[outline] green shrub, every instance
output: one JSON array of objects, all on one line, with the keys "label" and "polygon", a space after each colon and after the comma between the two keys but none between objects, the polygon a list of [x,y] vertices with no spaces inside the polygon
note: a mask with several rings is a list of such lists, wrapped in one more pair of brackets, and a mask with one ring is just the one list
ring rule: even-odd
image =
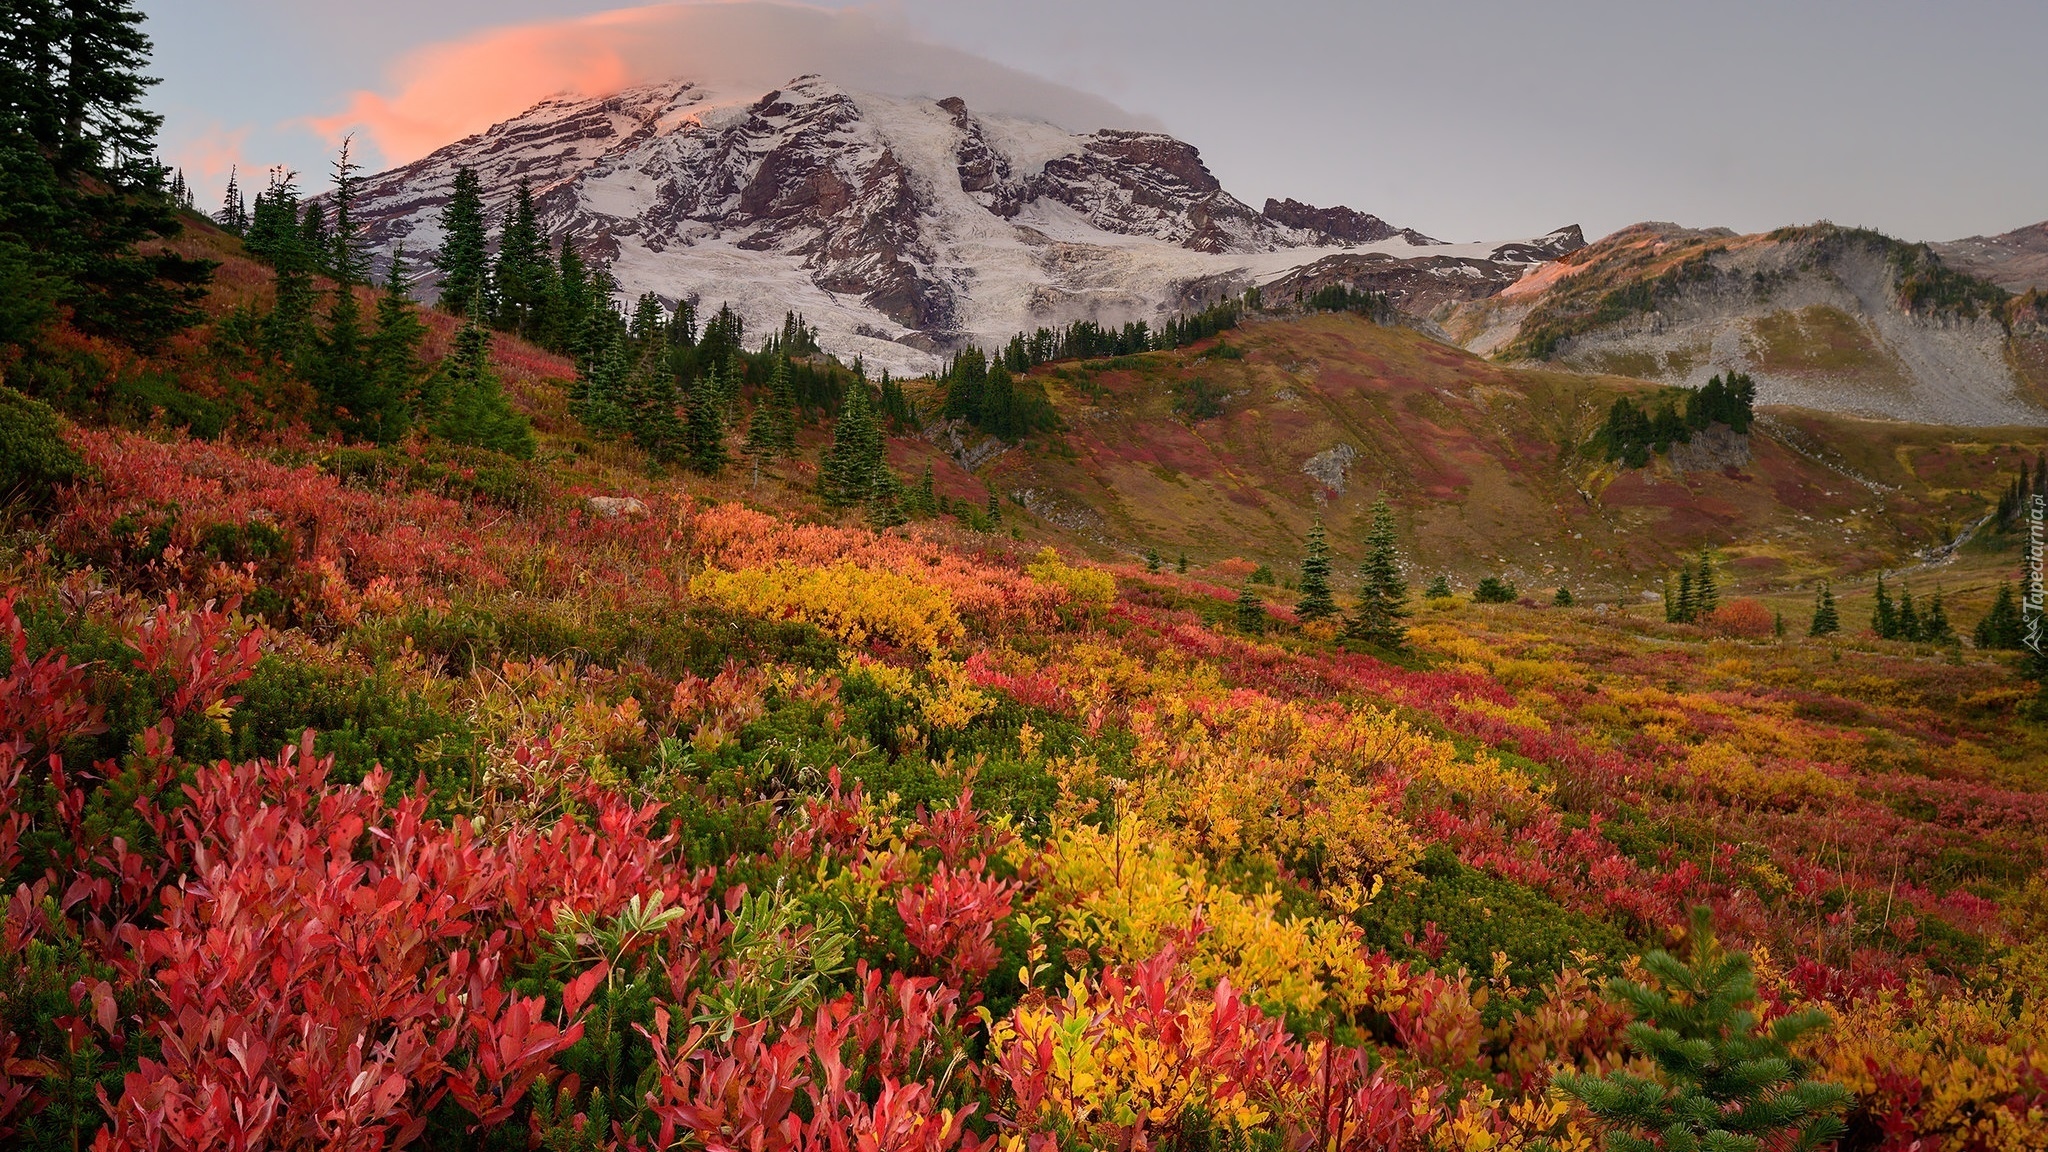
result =
[{"label": "green shrub", "polygon": [[64,439],[62,422],[50,407],[11,388],[0,386],[0,506],[19,503],[35,510],[49,506],[56,487],[76,481],[86,465]]},{"label": "green shrub", "polygon": [[[1514,983],[1530,988],[1539,985],[1567,966],[1577,966],[1575,951],[1607,958],[1625,957],[1633,951],[1626,938],[1612,926],[1569,911],[1538,891],[1464,865],[1449,848],[1438,844],[1428,849],[1417,867],[1418,878],[1370,902],[1357,915],[1369,941],[1407,959],[1423,959],[1445,970],[1462,965],[1479,976],[1492,973],[1495,953],[1505,954]],[[1432,923],[1443,937],[1443,950],[1433,958],[1424,951]]]},{"label": "green shrub", "polygon": [[1474,601],[1482,603],[1512,603],[1518,598],[1517,586],[1502,578],[1489,576],[1481,580],[1474,593]]}]

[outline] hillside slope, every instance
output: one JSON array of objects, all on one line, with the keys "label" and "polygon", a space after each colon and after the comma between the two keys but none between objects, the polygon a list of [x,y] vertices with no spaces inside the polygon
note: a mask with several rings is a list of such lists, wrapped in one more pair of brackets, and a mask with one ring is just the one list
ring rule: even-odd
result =
[{"label": "hillside slope", "polygon": [[2048,424],[2048,312],[2039,297],[2013,298],[2004,288],[1948,267],[1930,247],[1902,243],[1876,233],[1823,224],[1756,235],[1646,223],[1623,230],[1541,269],[1487,299],[1460,307],[1443,324],[1456,341],[1479,353],[1637,376],[1696,387],[1718,371],[1737,369],[1755,377],[1760,401],[1932,424],[1979,426]]},{"label": "hillside slope", "polygon": [[[1502,571],[1524,585],[1632,598],[1677,557],[1710,543],[1724,549],[1738,572],[1761,588],[1898,563],[1959,533],[2048,437],[2038,429],[1943,429],[1785,409],[1768,410],[1748,441],[1690,450],[1641,470],[1622,470],[1582,451],[1616,396],[1650,397],[1655,386],[1626,378],[1492,363],[1409,330],[1329,315],[1255,324],[1196,348],[1112,360],[1051,365],[1037,372],[1067,426],[1058,436],[995,455],[981,476],[1077,541],[1128,554],[1149,548],[1201,564],[1235,555],[1292,564],[1313,516],[1323,515],[1340,559],[1356,558],[1372,501],[1384,492],[1409,530],[1415,575],[1450,572],[1466,583]],[[1220,413],[1202,419],[1179,410],[1200,394],[1220,398]],[[967,439],[965,461],[995,450]],[[951,446],[959,429],[946,427],[930,436]]]}]

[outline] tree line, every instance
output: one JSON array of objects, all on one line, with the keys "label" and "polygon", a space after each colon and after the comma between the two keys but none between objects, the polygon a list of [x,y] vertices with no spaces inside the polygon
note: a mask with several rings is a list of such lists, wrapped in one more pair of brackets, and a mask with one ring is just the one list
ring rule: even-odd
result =
[{"label": "tree line", "polygon": [[1740,434],[1747,433],[1754,419],[1755,386],[1747,374],[1732,372],[1725,377],[1717,373],[1704,387],[1685,395],[1682,414],[1677,400],[1667,396],[1651,413],[1626,398],[1617,398],[1610,408],[1605,422],[1592,443],[1605,459],[1634,469],[1647,466],[1652,456],[1666,453],[1674,443],[1689,443],[1693,434],[1721,424]]}]

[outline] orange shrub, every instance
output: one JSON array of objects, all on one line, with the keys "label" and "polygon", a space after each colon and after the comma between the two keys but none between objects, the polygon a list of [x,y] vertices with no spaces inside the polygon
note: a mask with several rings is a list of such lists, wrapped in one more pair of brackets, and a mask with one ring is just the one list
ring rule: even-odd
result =
[{"label": "orange shrub", "polygon": [[1705,623],[1710,630],[1733,637],[1760,638],[1772,635],[1775,630],[1775,619],[1772,613],[1759,602],[1753,599],[1744,598],[1732,601],[1718,608],[1706,618]]}]

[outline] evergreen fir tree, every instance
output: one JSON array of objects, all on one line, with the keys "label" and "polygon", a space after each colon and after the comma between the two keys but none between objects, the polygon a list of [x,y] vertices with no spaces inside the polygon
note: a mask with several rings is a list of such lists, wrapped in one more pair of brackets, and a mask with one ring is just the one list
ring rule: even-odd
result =
[{"label": "evergreen fir tree", "polygon": [[1816,597],[1815,608],[1809,632],[1810,636],[1819,637],[1837,633],[1840,629],[1840,621],[1830,585],[1823,581]]},{"label": "evergreen fir tree", "polygon": [[570,413],[596,436],[614,436],[630,432],[632,422],[626,395],[628,377],[633,369],[623,332],[611,330],[604,346],[594,357],[588,369],[581,374],[570,398]]},{"label": "evergreen fir tree", "polygon": [[1659,949],[1642,961],[1655,984],[1615,980],[1608,992],[1630,1007],[1635,1018],[1623,1034],[1628,1044],[1655,1064],[1656,1074],[1648,1078],[1620,1069],[1601,1077],[1562,1072],[1553,1083],[1613,1127],[1605,1145],[1612,1152],[1751,1152],[1762,1147],[1809,1152],[1838,1137],[1844,1129],[1836,1116],[1850,1099],[1844,1086],[1806,1078],[1809,1067],[1791,1051],[1801,1038],[1827,1025],[1828,1016],[1818,1007],[1783,1015],[1765,1026],[1756,1012],[1755,980],[1748,955],[1720,948],[1704,909],[1695,914],[1688,964]]},{"label": "evergreen fir tree", "polygon": [[764,402],[771,415],[772,444],[777,454],[784,456],[792,455],[796,446],[797,404],[788,361],[778,357],[771,366],[766,397]]},{"label": "evergreen fir tree", "polygon": [[[660,356],[633,350],[629,344],[625,352],[631,366],[626,374],[622,406],[625,410],[627,429],[649,458],[659,463],[676,463],[692,458],[687,424],[677,413],[677,395],[674,380]],[[697,393],[703,389],[701,381]]]},{"label": "evergreen fir tree", "polygon": [[1871,625],[1872,630],[1879,638],[1890,639],[1897,635],[1897,614],[1892,600],[1880,574],[1877,580]]},{"label": "evergreen fir tree", "polygon": [[2021,647],[2025,636],[2023,617],[2011,583],[2001,585],[1992,607],[1974,628],[1973,637],[1978,647],[1985,649],[2017,649]]},{"label": "evergreen fir tree", "polygon": [[1248,582],[1236,602],[1235,619],[1238,630],[1249,635],[1263,635],[1266,627],[1266,613],[1263,600]]},{"label": "evergreen fir tree", "polygon": [[265,350],[295,369],[314,341],[314,260],[296,220],[298,198],[293,174],[283,169],[273,170],[271,186],[266,193],[269,203],[251,230],[250,245],[274,265],[273,309],[263,324],[262,339]]},{"label": "evergreen fir tree", "polygon": [[431,429],[435,435],[452,443],[488,449],[521,458],[530,458],[535,448],[529,422],[511,406],[490,363],[491,333],[476,315],[458,332],[449,355],[441,366],[442,382],[437,390],[442,399]]},{"label": "evergreen fir tree", "polygon": [[1177,573],[1184,575],[1189,571],[1189,560],[1184,551],[1177,555],[1176,568]]},{"label": "evergreen fir tree", "polygon": [[1440,574],[1434,577],[1423,593],[1424,599],[1448,599],[1453,597],[1454,593],[1447,574]]},{"label": "evergreen fir tree", "polygon": [[351,159],[352,139],[345,139],[335,164],[334,227],[326,263],[336,287],[312,380],[329,409],[349,433],[375,440],[386,416],[378,397],[373,397],[367,342],[355,289],[367,279],[367,259],[352,215],[360,183],[359,168]]},{"label": "evergreen fir tree", "polygon": [[1672,573],[1667,571],[1663,578],[1661,593],[1665,622],[1670,623],[1680,622],[1682,607]]},{"label": "evergreen fir tree", "polygon": [[1148,547],[1144,553],[1145,568],[1148,573],[1157,573],[1161,571],[1161,564],[1159,555],[1156,548]]},{"label": "evergreen fir tree", "polygon": [[1955,642],[1956,638],[1953,627],[1947,614],[1942,590],[1938,587],[1929,602],[1921,623],[1921,635],[1923,640],[1934,643],[1947,644]]},{"label": "evergreen fir tree", "polygon": [[868,504],[868,525],[878,531],[904,524],[908,518],[904,508],[908,495],[903,484],[891,468],[885,464],[879,469]]},{"label": "evergreen fir tree", "polygon": [[1302,621],[1316,621],[1326,619],[1338,613],[1330,587],[1330,558],[1325,531],[1321,519],[1317,516],[1308,534],[1306,552],[1301,571],[1301,595],[1296,606],[1296,614]]},{"label": "evergreen fir tree", "polygon": [[727,464],[725,400],[722,389],[707,386],[709,381],[699,381],[686,398],[685,440],[689,465],[694,471],[707,476],[716,476]]},{"label": "evergreen fir tree", "polygon": [[865,385],[857,381],[849,388],[834,430],[832,443],[825,455],[820,471],[821,496],[827,507],[840,508],[864,502],[872,493],[882,464],[883,440],[875,420],[871,398]]},{"label": "evergreen fir tree", "polygon": [[378,443],[392,443],[404,435],[415,399],[413,392],[420,374],[419,351],[426,331],[409,298],[405,267],[405,253],[402,247],[395,252],[377,308],[375,328],[369,340],[369,387],[366,391],[366,418],[370,424],[363,433]]},{"label": "evergreen fir tree", "polygon": [[497,254],[490,279],[497,326],[525,337],[535,337],[546,322],[544,308],[549,295],[553,267],[545,238],[540,234],[529,181],[521,180],[516,189],[514,202],[501,231]]},{"label": "evergreen fir tree", "polygon": [[230,177],[224,194],[221,208],[214,216],[215,222],[224,230],[238,237],[246,235],[249,224],[248,208],[245,195],[239,184],[237,168],[231,166]]},{"label": "evergreen fir tree", "polygon": [[1902,591],[1896,610],[1895,636],[1899,639],[1909,641],[1918,641],[1924,639],[1921,620],[1909,588]]},{"label": "evergreen fir tree", "polygon": [[1698,618],[1697,596],[1692,565],[1689,561],[1679,572],[1675,621],[1682,623],[1692,623]]},{"label": "evergreen fir tree", "polygon": [[488,242],[480,179],[472,169],[462,166],[456,172],[452,194],[440,217],[444,243],[432,262],[441,275],[439,303],[443,310],[466,317],[484,305],[488,289]]},{"label": "evergreen fir tree", "polygon": [[1401,647],[1405,641],[1405,630],[1401,623],[1406,614],[1407,587],[1402,575],[1396,530],[1391,510],[1382,494],[1372,507],[1372,525],[1366,540],[1366,554],[1360,568],[1360,589],[1358,603],[1345,628],[1345,637],[1392,650]]},{"label": "evergreen fir tree", "polygon": [[146,352],[203,317],[197,306],[215,265],[139,241],[175,236],[183,227],[176,200],[166,193],[167,171],[156,159],[155,135],[162,119],[142,103],[154,80],[143,74],[151,47],[133,0],[16,0],[0,7],[0,342],[22,343],[67,307],[72,327]]},{"label": "evergreen fir tree", "polygon": [[1556,591],[1553,600],[1554,605],[1561,607],[1571,607],[1576,603],[1568,587],[1560,586]]},{"label": "evergreen fir tree", "polygon": [[332,255],[325,211],[318,202],[309,202],[304,205],[304,210],[300,220],[299,241],[302,250],[314,271],[332,275],[330,263]]},{"label": "evergreen fir tree", "polygon": [[935,475],[931,464],[927,462],[924,466],[918,487],[914,492],[911,504],[907,510],[917,517],[928,517],[936,515],[940,511],[935,486]]},{"label": "evergreen fir tree", "polygon": [[1718,584],[1714,571],[1714,558],[1710,549],[1703,547],[1698,557],[1694,593],[1694,618],[1706,618],[1719,608]]}]

